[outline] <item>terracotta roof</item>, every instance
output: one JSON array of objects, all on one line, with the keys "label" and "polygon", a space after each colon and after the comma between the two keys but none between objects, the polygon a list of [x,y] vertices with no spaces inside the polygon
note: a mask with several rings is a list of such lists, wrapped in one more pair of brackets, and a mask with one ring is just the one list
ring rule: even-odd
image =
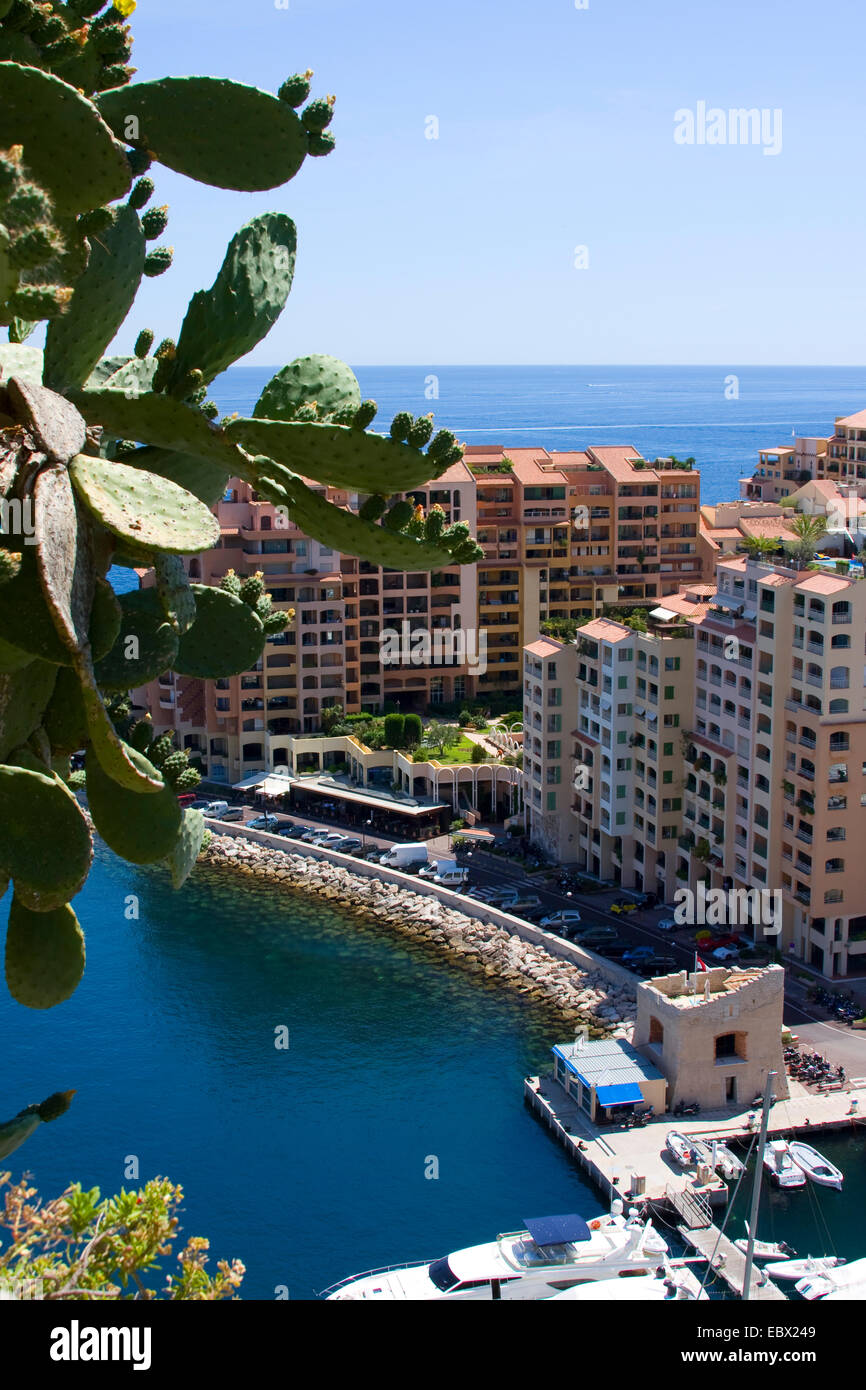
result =
[{"label": "terracotta roof", "polygon": [[535,642],[526,646],[523,650],[529,654],[541,657],[546,657],[555,655],[564,649],[565,644],[559,643],[553,639],[545,638],[541,638]]},{"label": "terracotta roof", "polygon": [[[709,607],[708,603],[695,601],[688,598],[682,593],[671,595],[667,595],[659,601],[658,606],[668,610],[693,622],[700,622],[707,614]],[[715,589],[711,589],[710,593],[715,593]]]},{"label": "terracotta roof", "polygon": [[841,417],[836,420],[836,426],[843,426],[847,428],[866,428],[866,410],[862,410],[847,417]]},{"label": "terracotta roof", "polygon": [[792,537],[796,535],[792,528],[790,521],[783,517],[761,517],[749,518],[743,517],[740,521],[740,530],[744,536],[776,538],[778,536],[788,536]]},{"label": "terracotta roof", "polygon": [[[592,460],[602,464],[617,481],[633,481],[636,476],[636,472],[630,460],[642,458],[638,449],[631,446],[601,446],[590,448],[587,452]],[[653,473],[650,468],[637,471],[638,474]]]},{"label": "terracotta roof", "polygon": [[807,578],[797,582],[798,589],[816,593],[828,594],[835,594],[847,590],[850,586],[850,581],[841,576],[815,572],[811,572]]},{"label": "terracotta roof", "polygon": [[611,619],[597,618],[581,626],[578,630],[579,637],[588,637],[593,640],[613,642],[617,642],[633,636],[634,633],[632,629]]}]

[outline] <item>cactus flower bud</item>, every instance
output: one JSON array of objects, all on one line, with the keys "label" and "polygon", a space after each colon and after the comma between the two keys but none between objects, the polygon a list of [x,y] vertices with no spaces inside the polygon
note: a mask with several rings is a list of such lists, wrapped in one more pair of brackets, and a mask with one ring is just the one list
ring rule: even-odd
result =
[{"label": "cactus flower bud", "polygon": [[318,98],[305,107],[301,114],[301,120],[305,128],[310,132],[320,134],[326,129],[333,119],[333,108],[336,97],[330,96],[326,98]]},{"label": "cactus flower bud", "polygon": [[148,328],[140,332],[136,340],[134,350],[135,356],[140,359],[146,358],[154,341],[154,332]]},{"label": "cactus flower bud", "polygon": [[151,278],[161,275],[171,267],[173,256],[173,247],[159,247],[148,253],[144,263],[144,275]]},{"label": "cactus flower bud", "polygon": [[433,431],[433,418],[432,413],[415,420],[408,433],[408,443],[413,447],[421,449],[429,442]]},{"label": "cactus flower bud", "polygon": [[56,229],[50,226],[45,225],[33,227],[16,238],[8,252],[10,264],[22,269],[33,269],[63,250],[63,241]]},{"label": "cactus flower bud", "polygon": [[334,136],[329,132],[308,132],[308,153],[314,157],[320,157],[328,155],[335,147],[336,143]]},{"label": "cactus flower bud", "polygon": [[152,164],[152,157],[146,150],[140,149],[127,149],[126,154],[127,161],[131,169],[133,176],[137,176],[145,174]]},{"label": "cactus flower bud", "polygon": [[166,204],[162,206],[150,209],[143,213],[141,220],[142,229],[147,240],[157,239],[164,232],[168,222],[168,208]]},{"label": "cactus flower bud", "polygon": [[387,507],[387,499],[379,495],[372,495],[366,499],[359,509],[359,516],[364,520],[375,522],[383,515]]},{"label": "cactus flower bud", "polygon": [[279,99],[292,107],[299,107],[306,101],[310,93],[313,71],[308,69],[305,74],[296,74],[288,78],[280,87],[277,94]]},{"label": "cactus flower bud", "polygon": [[114,215],[112,209],[105,207],[100,207],[83,214],[78,220],[78,227],[83,234],[88,237],[97,237],[104,234],[113,223]]},{"label": "cactus flower bud", "polygon": [[364,400],[356,411],[352,423],[353,428],[362,429],[366,429],[369,424],[371,424],[377,413],[377,403],[372,400]]},{"label": "cactus flower bud", "polygon": [[406,440],[414,422],[413,418],[409,412],[403,411],[397,413],[393,419],[390,428],[390,435],[393,440],[397,442],[402,442]]},{"label": "cactus flower bud", "polygon": [[155,186],[153,180],[149,177],[141,177],[133,187],[128,200],[129,205],[137,210],[144,208],[153,195]]}]

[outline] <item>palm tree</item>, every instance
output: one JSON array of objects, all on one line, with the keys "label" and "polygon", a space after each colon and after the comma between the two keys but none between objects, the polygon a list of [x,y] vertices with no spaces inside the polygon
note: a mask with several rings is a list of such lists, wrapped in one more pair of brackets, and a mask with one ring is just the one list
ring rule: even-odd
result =
[{"label": "palm tree", "polygon": [[815,553],[828,530],[828,522],[824,515],[798,515],[789,522],[789,530],[794,533],[795,540],[785,542],[786,550],[802,564],[808,564],[814,557]]},{"label": "palm tree", "polygon": [[743,548],[750,557],[756,559],[764,559],[776,551],[780,543],[778,539],[774,539],[767,536],[746,536],[743,541]]}]

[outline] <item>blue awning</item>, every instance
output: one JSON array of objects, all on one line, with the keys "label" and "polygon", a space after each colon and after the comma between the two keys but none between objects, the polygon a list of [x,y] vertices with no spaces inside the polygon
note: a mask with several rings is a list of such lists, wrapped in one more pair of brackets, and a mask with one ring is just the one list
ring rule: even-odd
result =
[{"label": "blue awning", "polygon": [[639,1086],[635,1083],[625,1083],[625,1084],[602,1086],[597,1087],[596,1094],[599,1104],[605,1107],[635,1102],[640,1103],[644,1099]]},{"label": "blue awning", "polygon": [[568,1214],[541,1218],[524,1219],[524,1223],[532,1238],[540,1246],[591,1240],[591,1233],[585,1220],[576,1214]]}]

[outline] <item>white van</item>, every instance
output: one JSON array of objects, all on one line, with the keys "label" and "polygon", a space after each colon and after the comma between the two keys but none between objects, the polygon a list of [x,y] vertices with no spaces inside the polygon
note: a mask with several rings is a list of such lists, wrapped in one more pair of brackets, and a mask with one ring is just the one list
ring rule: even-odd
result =
[{"label": "white van", "polygon": [[456,859],[450,858],[442,858],[444,859],[433,860],[423,867],[419,872],[419,878],[430,879],[435,878],[437,874],[452,870],[456,870],[458,866]]},{"label": "white van", "polygon": [[379,862],[384,866],[398,869],[402,869],[414,864],[424,864],[427,860],[427,849],[425,844],[413,843],[393,845],[391,849],[381,856]]}]

